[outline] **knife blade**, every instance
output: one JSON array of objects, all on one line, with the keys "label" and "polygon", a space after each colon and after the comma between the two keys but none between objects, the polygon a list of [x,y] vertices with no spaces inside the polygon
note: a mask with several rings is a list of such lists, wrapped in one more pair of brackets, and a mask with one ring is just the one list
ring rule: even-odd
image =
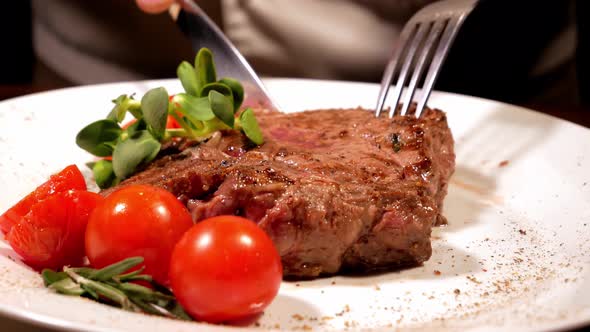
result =
[{"label": "knife blade", "polygon": [[189,39],[195,52],[204,47],[208,48],[212,51],[217,71],[225,77],[231,77],[240,81],[244,87],[245,93],[244,106],[258,106],[279,110],[278,106],[272,99],[268,91],[259,77],[244,57],[222,31],[193,0],[183,0],[179,1],[180,7],[171,7],[170,14],[180,29]]}]

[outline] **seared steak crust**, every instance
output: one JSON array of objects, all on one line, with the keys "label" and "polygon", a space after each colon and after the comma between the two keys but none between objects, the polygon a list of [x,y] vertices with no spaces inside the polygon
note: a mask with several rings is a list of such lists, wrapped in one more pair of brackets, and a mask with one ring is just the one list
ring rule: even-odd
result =
[{"label": "seared steak crust", "polygon": [[453,140],[443,112],[429,109],[421,119],[400,116],[390,119],[385,116],[375,119],[373,112],[358,109],[321,110],[290,114],[260,111],[256,114],[267,141],[260,147],[251,147],[242,135],[232,132],[219,133],[206,142],[160,158],[143,171],[123,182],[119,186],[139,183],[156,185],[172,192],[187,205],[195,221],[222,214],[237,214],[253,220],[270,235],[281,255],[286,276],[309,277],[336,273],[343,269],[363,270],[421,263],[431,256],[430,236],[431,226],[445,221],[440,212],[448,181],[454,169]]}]

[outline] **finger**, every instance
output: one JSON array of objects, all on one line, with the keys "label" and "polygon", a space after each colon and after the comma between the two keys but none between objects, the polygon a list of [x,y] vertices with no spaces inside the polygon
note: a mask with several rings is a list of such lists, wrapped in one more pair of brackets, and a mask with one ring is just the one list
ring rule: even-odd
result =
[{"label": "finger", "polygon": [[167,10],[174,2],[174,0],[136,0],[136,2],[139,8],[143,11],[147,13],[154,14],[161,13]]}]

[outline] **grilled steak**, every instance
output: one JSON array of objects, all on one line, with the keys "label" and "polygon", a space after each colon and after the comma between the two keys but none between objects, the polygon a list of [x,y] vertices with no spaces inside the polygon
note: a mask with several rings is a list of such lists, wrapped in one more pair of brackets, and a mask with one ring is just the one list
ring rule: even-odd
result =
[{"label": "grilled steak", "polygon": [[270,235],[281,255],[286,276],[305,277],[333,274],[345,269],[361,270],[419,264],[431,256],[430,234],[432,226],[444,222],[441,212],[449,178],[454,170],[453,140],[443,112],[428,109],[422,119],[407,117],[375,118],[373,113],[360,109],[321,110],[290,114],[271,112],[258,112],[257,117],[265,136],[266,143],[258,147],[251,146],[241,134],[231,131],[219,133],[206,142],[160,158],[143,171],[123,182],[119,186],[139,183],[160,186],[170,191],[188,206],[195,221],[222,214],[236,214],[253,220]]}]

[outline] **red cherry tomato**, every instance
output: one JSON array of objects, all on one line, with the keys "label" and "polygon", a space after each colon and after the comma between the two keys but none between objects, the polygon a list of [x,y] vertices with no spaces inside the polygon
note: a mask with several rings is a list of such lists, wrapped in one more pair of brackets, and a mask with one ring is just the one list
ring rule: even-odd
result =
[{"label": "red cherry tomato", "polygon": [[171,129],[177,129],[182,128],[180,125],[173,116],[169,115],[168,115],[166,128]]},{"label": "red cherry tomato", "polygon": [[192,227],[182,238],[175,248],[171,259],[170,276],[171,286],[176,297],[187,312],[197,319],[213,323],[231,321],[249,317],[262,312],[278,293],[282,277],[281,259],[271,239],[252,221],[234,216],[220,216],[204,220]]},{"label": "red cherry tomato", "polygon": [[4,234],[7,234],[15,224],[16,224],[30,211],[32,206],[42,200],[55,193],[70,190],[87,190],[85,180],[79,169],[74,165],[69,165],[57,174],[51,176],[50,179],[38,187],[32,192],[22,199],[16,204],[7,210],[4,214],[0,215],[0,228]]},{"label": "red cherry tomato", "polygon": [[[174,117],[170,115],[168,115],[166,128],[171,129],[177,129],[182,128],[182,127]],[[169,98],[169,102],[173,102],[173,99],[175,95],[170,95]],[[176,111],[175,110],[177,117],[178,115],[181,119],[182,118],[182,114],[180,112]],[[177,109],[180,107],[176,102],[173,106]]]},{"label": "red cherry tomato", "polygon": [[86,253],[92,266],[100,268],[129,257],[140,256],[144,258],[145,273],[150,274],[159,283],[167,285],[170,256],[175,245],[181,237],[193,224],[191,217],[186,207],[169,192],[160,188],[144,185],[131,185],[118,190],[112,193],[95,209],[90,218],[86,233]]},{"label": "red cherry tomato", "polygon": [[[181,128],[181,127],[173,116],[169,115],[167,117],[166,129],[176,129]],[[136,122],[138,120],[134,119],[132,119],[126,123],[120,128],[125,129],[126,129]]]},{"label": "red cherry tomato", "polygon": [[8,242],[17,253],[22,256],[25,262],[31,266],[38,269],[47,268],[60,269],[65,265],[81,265],[85,255],[84,248],[84,240],[86,227],[90,213],[103,198],[98,194],[86,191],[73,191],[69,191],[56,193],[32,206],[29,212],[15,225],[11,229],[7,236]]}]

